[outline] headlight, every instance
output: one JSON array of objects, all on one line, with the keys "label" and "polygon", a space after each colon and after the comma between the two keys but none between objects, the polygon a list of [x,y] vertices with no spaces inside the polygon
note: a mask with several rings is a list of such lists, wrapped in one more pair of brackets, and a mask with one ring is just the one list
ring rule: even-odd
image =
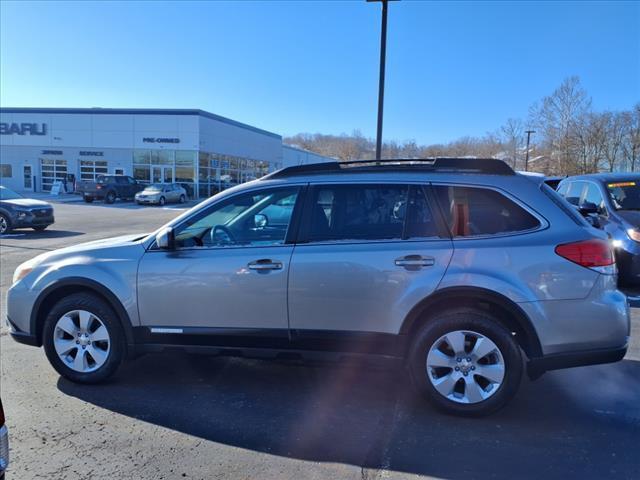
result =
[{"label": "headlight", "polygon": [[13,277],[12,283],[14,284],[23,278],[33,270],[40,262],[37,257],[27,261],[18,266],[15,271]]},{"label": "headlight", "polygon": [[631,228],[632,229],[628,229],[627,232],[628,236],[633,240],[637,242],[640,242],[640,232],[635,229]]}]

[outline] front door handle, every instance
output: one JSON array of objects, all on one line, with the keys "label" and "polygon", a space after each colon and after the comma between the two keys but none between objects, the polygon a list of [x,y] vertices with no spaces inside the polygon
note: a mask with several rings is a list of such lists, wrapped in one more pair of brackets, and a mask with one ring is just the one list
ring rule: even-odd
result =
[{"label": "front door handle", "polygon": [[261,259],[259,260],[253,261],[248,264],[248,268],[251,270],[261,271],[272,270],[279,270],[283,268],[283,263],[269,259]]},{"label": "front door handle", "polygon": [[399,258],[395,260],[395,265],[403,267],[412,267],[417,268],[422,267],[433,266],[435,263],[435,259],[432,257],[423,257],[420,255],[407,255],[407,256]]}]

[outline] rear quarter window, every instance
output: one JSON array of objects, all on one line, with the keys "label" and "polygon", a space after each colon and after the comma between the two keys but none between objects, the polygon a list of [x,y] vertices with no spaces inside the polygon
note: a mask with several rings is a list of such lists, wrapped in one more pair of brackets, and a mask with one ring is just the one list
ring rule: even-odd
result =
[{"label": "rear quarter window", "polygon": [[513,201],[497,191],[486,188],[478,187],[444,186],[434,186],[434,191],[444,215],[446,223],[454,237],[468,237],[505,234],[521,232],[531,230],[541,226],[537,218]]}]

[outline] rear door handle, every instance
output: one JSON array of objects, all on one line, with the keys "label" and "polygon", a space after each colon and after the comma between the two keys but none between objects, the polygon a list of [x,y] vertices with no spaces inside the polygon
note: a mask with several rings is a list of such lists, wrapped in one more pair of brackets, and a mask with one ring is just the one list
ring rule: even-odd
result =
[{"label": "rear door handle", "polygon": [[423,257],[419,255],[407,255],[409,256],[402,257],[395,260],[395,265],[403,267],[420,267],[433,266],[435,263],[435,259],[432,257]]},{"label": "rear door handle", "polygon": [[259,260],[253,261],[248,264],[248,268],[251,270],[261,271],[272,270],[279,270],[283,268],[283,264],[281,262],[275,261],[268,259],[261,259]]}]

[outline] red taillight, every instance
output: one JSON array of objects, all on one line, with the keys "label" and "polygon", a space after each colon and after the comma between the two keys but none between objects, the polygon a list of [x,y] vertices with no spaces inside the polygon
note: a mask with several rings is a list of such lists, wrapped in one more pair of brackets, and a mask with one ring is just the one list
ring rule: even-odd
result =
[{"label": "red taillight", "polygon": [[614,264],[614,255],[609,243],[603,240],[595,239],[582,241],[559,245],[555,249],[556,254],[572,262],[585,267],[602,267]]},{"label": "red taillight", "polygon": [[98,190],[102,189],[102,186],[101,185],[97,185],[96,188]]}]

